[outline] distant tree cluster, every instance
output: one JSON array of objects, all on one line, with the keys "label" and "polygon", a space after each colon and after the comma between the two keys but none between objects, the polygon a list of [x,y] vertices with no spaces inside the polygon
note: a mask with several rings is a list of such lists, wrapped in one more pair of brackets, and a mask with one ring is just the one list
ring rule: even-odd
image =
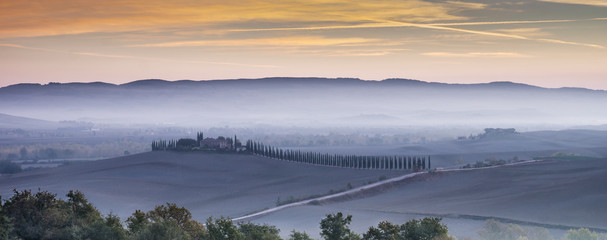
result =
[{"label": "distant tree cluster", "polygon": [[504,165],[512,163],[521,162],[517,156],[516,156],[511,159],[506,160],[502,159],[490,158],[485,159],[485,161],[477,161],[476,163],[472,164],[467,164],[461,167],[464,168],[479,168],[495,166]]},{"label": "distant tree cluster", "polygon": [[[518,240],[522,239],[529,240],[554,240],[554,238],[546,228],[538,227],[523,227],[516,224],[505,224],[492,219],[486,221],[482,229],[477,232],[481,240]],[[564,240],[607,240],[607,234],[593,232],[586,228],[581,228],[577,229],[571,229],[561,238]]]},{"label": "distant tree cluster", "polygon": [[0,163],[0,174],[10,174],[20,172],[22,171],[20,164],[14,163],[10,161],[6,160],[1,160]]},{"label": "distant tree cluster", "polygon": [[[225,138],[220,136],[216,139],[205,139],[203,132],[197,132],[196,139],[182,138],[178,140],[161,140],[153,141],[151,145],[153,151],[183,151],[206,150],[238,151],[242,150],[256,155],[288,161],[318,165],[362,169],[403,169],[414,170],[431,169],[431,161],[430,156],[365,156],[349,155],[331,154],[311,152],[303,152],[299,150],[284,150],[271,146],[267,146],[260,142],[248,140],[243,149],[241,143],[235,135],[234,138]],[[211,147],[205,144],[214,145]]]},{"label": "distant tree cluster", "polygon": [[[468,136],[467,139],[472,140],[478,140],[489,137],[496,136],[505,136],[510,135],[519,134],[516,130],[515,128],[485,128],[483,133],[476,135],[472,135]],[[465,140],[467,138],[466,137],[461,136],[457,138],[459,139],[457,140]]]},{"label": "distant tree cluster", "polygon": [[[235,151],[242,145],[235,135],[234,138],[220,136],[216,139],[205,139],[203,132],[198,132],[196,139],[186,138],[182,138],[178,140],[161,140],[153,141],[151,145],[153,151],[183,151],[206,150],[214,150]],[[207,142],[212,143],[213,146],[209,146],[204,143]]]},{"label": "distant tree cluster", "polygon": [[151,146],[153,151],[173,150],[174,150],[177,148],[177,144],[176,146],[177,141],[171,140],[160,140],[156,141],[153,141]]},{"label": "distant tree cluster", "polygon": [[174,140],[163,140],[153,141],[152,144],[152,150],[155,151],[166,151],[170,150],[175,151],[189,151],[193,150],[198,147],[199,147],[198,141],[194,139],[188,138],[180,138],[182,139]]},{"label": "distant tree cluster", "polygon": [[[104,216],[78,191],[70,191],[67,195],[67,200],[58,199],[55,194],[45,191],[41,191],[34,194],[30,191],[25,190],[21,192],[15,190],[13,196],[4,202],[0,200],[0,240],[18,239],[31,240],[64,239],[78,239],[103,240],[107,239],[120,240],[163,240],[168,239],[191,240],[283,240],[279,235],[280,230],[275,226],[246,222],[235,224],[230,218],[207,218],[205,225],[193,220],[190,211],[173,203],[157,206],[152,210],[145,212],[137,210],[125,221],[126,230],[119,218],[112,214]],[[326,240],[436,240],[449,239],[447,227],[440,223],[441,218],[425,218],[421,220],[412,220],[400,225],[395,225],[388,222],[381,222],[377,228],[371,227],[362,237],[348,229],[353,216],[340,213],[328,214],[320,223],[321,236]],[[293,230],[287,240],[311,240],[310,236],[306,233]]]},{"label": "distant tree cluster", "polygon": [[311,164],[317,165],[364,169],[408,169],[412,170],[431,169],[431,163],[430,156],[401,156],[363,156],[351,155],[329,154],[310,152],[304,152],[297,150],[284,150],[271,146],[267,146],[259,142],[250,140],[246,142],[246,149],[250,152],[257,155],[288,161]]}]

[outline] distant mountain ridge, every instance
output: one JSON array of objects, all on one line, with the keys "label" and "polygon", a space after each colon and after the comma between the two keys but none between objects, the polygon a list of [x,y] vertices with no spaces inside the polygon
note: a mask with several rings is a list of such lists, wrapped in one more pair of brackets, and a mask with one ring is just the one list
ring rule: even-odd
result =
[{"label": "distant mountain ridge", "polygon": [[[354,78],[296,78],[275,77],[271,78],[209,80],[197,81],[189,80],[169,81],[158,79],[139,80],[119,85],[101,82],[81,83],[18,84],[0,88],[0,113],[57,121],[82,119],[124,123],[166,123],[196,126],[273,124],[305,126],[326,125],[330,126],[367,125],[385,126],[440,125],[473,125],[480,124],[484,127],[493,127],[531,124],[588,125],[607,124],[607,111],[603,106],[607,99],[607,91],[576,88],[546,88],[511,82],[497,82],[474,84],[451,84],[405,79],[387,79],[380,81],[361,80]],[[367,116],[371,115],[395,117],[388,122],[375,118],[348,118],[354,116]]]},{"label": "distant mountain ridge", "polygon": [[311,77],[307,78],[287,77],[269,77],[267,78],[253,78],[231,79],[203,80],[181,80],[171,81],[160,79],[143,79],[121,84],[117,84],[102,82],[82,82],[60,83],[51,82],[47,84],[25,83],[11,85],[0,88],[0,91],[33,88],[66,87],[101,87],[116,88],[131,87],[186,86],[223,85],[241,84],[248,85],[253,83],[258,84],[262,83],[267,84],[357,84],[396,85],[446,87],[491,87],[514,88],[528,88],[558,90],[594,91],[603,92],[607,92],[604,90],[596,90],[584,88],[571,87],[553,88],[547,88],[526,84],[507,81],[500,81],[484,83],[474,83],[470,84],[460,83],[451,83],[429,82],[418,80],[398,78],[390,78],[382,80],[363,80],[356,78],[321,78]]}]

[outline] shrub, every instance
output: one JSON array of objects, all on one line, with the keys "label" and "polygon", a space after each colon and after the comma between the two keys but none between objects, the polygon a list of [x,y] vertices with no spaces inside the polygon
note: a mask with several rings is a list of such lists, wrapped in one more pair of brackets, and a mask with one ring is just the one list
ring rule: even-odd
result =
[{"label": "shrub", "polygon": [[8,160],[2,160],[4,161],[0,161],[0,174],[8,174],[17,173],[22,171],[21,166],[20,164],[14,163]]}]

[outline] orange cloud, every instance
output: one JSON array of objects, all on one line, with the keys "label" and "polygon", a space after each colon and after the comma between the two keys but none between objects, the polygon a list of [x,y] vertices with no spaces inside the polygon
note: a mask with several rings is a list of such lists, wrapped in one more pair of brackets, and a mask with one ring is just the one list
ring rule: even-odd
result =
[{"label": "orange cloud", "polygon": [[439,52],[428,52],[426,53],[422,53],[422,55],[436,57],[453,57],[476,58],[525,58],[530,57],[527,55],[518,53],[508,52],[477,52],[461,53]]},{"label": "orange cloud", "polygon": [[541,0],[539,1],[548,2],[558,3],[571,4],[585,5],[602,7],[607,7],[607,0]]},{"label": "orange cloud", "polygon": [[267,38],[249,39],[210,40],[192,41],[163,42],[165,43],[144,44],[130,45],[133,47],[181,47],[204,46],[224,46],[228,47],[243,46],[324,46],[347,46],[377,43],[381,41],[379,39],[357,38],[327,38],[319,36],[295,36],[293,37]]},{"label": "orange cloud", "polygon": [[377,1],[367,0],[305,0],[293,1],[271,0],[260,1],[252,0],[227,0],[223,1],[207,0],[179,0],[173,1],[151,0],[145,2],[129,0],[80,1],[66,0],[32,0],[28,1],[1,1],[0,6],[0,34],[3,38],[88,33],[93,32],[150,31],[174,28],[182,29],[195,28],[206,30],[221,29],[223,24],[238,23],[246,23],[252,21],[272,23],[350,23],[358,23],[371,19],[383,18],[404,19],[414,22],[426,22],[450,20],[463,20],[468,18],[451,14],[463,9],[476,9],[484,7],[478,4],[465,4],[457,2],[441,3],[432,3],[419,0],[402,1],[398,0]]}]

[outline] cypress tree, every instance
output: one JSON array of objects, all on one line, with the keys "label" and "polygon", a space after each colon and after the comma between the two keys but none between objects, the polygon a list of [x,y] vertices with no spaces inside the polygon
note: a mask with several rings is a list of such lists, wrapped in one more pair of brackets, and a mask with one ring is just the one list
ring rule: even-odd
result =
[{"label": "cypress tree", "polygon": [[411,169],[414,170],[415,169],[416,159],[415,161],[415,156],[412,156],[411,159]]},{"label": "cypress tree", "polygon": [[197,132],[197,142],[198,142],[201,143],[199,142],[203,139],[202,136],[202,132]]},{"label": "cypress tree", "polygon": [[383,157],[384,163],[384,169],[389,169],[389,158],[386,156]]},{"label": "cypress tree", "polygon": [[424,157],[422,157],[422,169],[426,169],[426,158]]},{"label": "cypress tree", "polygon": [[388,169],[388,157],[384,156],[382,156],[382,165],[383,163],[382,169]]},{"label": "cypress tree", "polygon": [[377,165],[376,160],[373,156],[373,158],[369,158],[369,161],[371,161],[371,168],[373,169],[377,169]]}]

